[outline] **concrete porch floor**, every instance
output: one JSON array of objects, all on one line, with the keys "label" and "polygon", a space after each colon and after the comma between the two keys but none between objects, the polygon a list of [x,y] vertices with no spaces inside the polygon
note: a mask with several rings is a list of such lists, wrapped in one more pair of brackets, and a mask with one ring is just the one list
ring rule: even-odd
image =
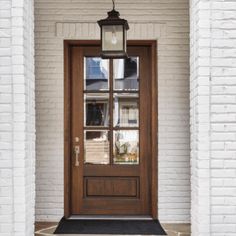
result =
[{"label": "concrete porch floor", "polygon": [[[163,227],[168,235],[169,236],[190,236],[190,224],[162,224]],[[53,235],[53,233],[57,225],[57,223],[55,222],[49,222],[51,223],[45,222],[36,222],[35,227],[35,236],[48,236]],[[62,236],[62,234],[59,235]],[[73,234],[74,236],[76,235],[74,234]],[[82,236],[82,234],[79,235]],[[86,236],[88,236],[87,234]]]}]

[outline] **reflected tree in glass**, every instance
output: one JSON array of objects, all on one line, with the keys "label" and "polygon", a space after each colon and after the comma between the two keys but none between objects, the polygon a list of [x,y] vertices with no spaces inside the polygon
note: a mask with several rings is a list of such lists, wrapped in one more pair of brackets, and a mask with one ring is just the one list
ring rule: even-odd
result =
[{"label": "reflected tree in glass", "polygon": [[125,130],[121,130],[123,131],[114,131],[114,137],[113,135],[114,140],[113,142],[114,160],[114,164],[138,164],[139,162],[139,131],[135,130],[131,130],[127,131]]}]

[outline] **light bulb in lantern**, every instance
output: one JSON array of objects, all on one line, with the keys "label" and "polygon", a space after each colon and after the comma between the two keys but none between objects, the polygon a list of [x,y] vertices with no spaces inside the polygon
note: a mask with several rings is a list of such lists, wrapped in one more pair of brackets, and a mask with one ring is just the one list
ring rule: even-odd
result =
[{"label": "light bulb in lantern", "polygon": [[117,44],[117,38],[115,30],[113,30],[112,33],[111,43],[114,45]]}]

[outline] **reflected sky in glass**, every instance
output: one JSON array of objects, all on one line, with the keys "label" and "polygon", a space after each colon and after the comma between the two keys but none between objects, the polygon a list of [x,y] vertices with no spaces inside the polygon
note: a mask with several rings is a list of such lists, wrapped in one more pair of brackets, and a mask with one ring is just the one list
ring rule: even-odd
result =
[{"label": "reflected sky in glass", "polygon": [[84,68],[85,72],[84,83],[84,89],[87,90],[108,90],[109,86],[108,84],[109,78],[109,60],[105,60],[98,57],[85,57],[84,60]]}]

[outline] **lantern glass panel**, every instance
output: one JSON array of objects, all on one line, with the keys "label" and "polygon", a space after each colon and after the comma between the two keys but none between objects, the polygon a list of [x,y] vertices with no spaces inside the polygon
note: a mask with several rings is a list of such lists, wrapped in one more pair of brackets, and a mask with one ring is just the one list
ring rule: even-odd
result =
[{"label": "lantern glass panel", "polygon": [[102,28],[102,50],[105,51],[122,51],[124,50],[123,45],[124,45],[123,38],[123,25],[103,25]]}]

